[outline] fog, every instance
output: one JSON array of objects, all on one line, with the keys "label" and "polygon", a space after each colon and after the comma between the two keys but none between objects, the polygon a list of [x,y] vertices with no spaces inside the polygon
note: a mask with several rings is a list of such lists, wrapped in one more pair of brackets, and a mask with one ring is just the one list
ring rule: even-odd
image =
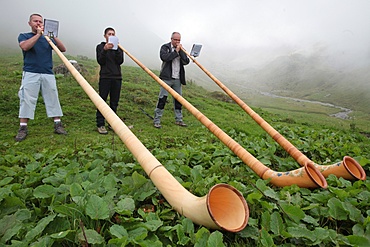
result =
[{"label": "fog", "polygon": [[[20,32],[29,32],[28,20],[30,13],[40,13],[46,18],[60,21],[59,36],[67,48],[66,54],[87,56],[95,59],[95,46],[103,40],[103,30],[109,26],[115,28],[121,45],[146,66],[151,69],[160,69],[159,49],[162,44],[170,41],[170,36],[173,31],[182,33],[182,43],[185,49],[190,50],[193,43],[201,43],[203,47],[198,61],[215,75],[225,78],[234,71],[264,66],[279,56],[286,56],[297,53],[306,56],[321,56],[331,66],[342,70],[370,66],[370,0],[264,0],[260,1],[252,0],[212,0],[198,1],[138,0],[132,1],[104,0],[77,1],[67,0],[62,1],[40,0],[29,1],[19,0],[1,0],[0,30],[2,35],[0,46],[18,49],[17,38]],[[197,71],[196,65],[192,64],[187,67],[191,73]],[[126,55],[125,64],[134,64]]]}]

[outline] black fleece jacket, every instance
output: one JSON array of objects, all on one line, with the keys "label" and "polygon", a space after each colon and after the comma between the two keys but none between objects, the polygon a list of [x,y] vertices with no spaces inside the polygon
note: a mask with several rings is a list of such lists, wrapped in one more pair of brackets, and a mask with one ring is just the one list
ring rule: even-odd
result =
[{"label": "black fleece jacket", "polygon": [[101,42],[96,48],[96,52],[97,62],[99,63],[100,67],[100,72],[99,74],[101,79],[122,79],[121,68],[120,66],[124,61],[123,51],[121,49],[113,50],[112,49],[108,50],[104,50],[104,46],[107,42]]}]

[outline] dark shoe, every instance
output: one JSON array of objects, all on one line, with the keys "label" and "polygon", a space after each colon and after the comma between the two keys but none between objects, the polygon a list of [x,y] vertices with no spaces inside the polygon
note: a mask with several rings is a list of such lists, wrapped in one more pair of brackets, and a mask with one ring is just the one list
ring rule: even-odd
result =
[{"label": "dark shoe", "polygon": [[106,126],[102,126],[98,127],[98,132],[101,134],[108,134],[108,132],[105,127]]},{"label": "dark shoe", "polygon": [[180,122],[176,122],[175,124],[180,126],[183,127],[187,127],[187,123],[186,125],[183,121],[178,121]]},{"label": "dark shoe", "polygon": [[58,122],[54,124],[55,131],[54,132],[58,134],[61,134],[66,135],[67,133],[64,129],[61,122]]},{"label": "dark shoe", "polygon": [[18,142],[23,141],[26,137],[28,133],[27,126],[20,126],[20,127],[16,136],[15,139]]},{"label": "dark shoe", "polygon": [[159,129],[162,128],[161,124],[159,123],[154,123],[154,127]]}]

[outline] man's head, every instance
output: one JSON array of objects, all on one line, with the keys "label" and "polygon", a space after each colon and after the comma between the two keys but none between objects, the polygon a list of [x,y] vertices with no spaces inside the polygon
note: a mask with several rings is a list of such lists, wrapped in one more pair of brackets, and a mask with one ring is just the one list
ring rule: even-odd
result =
[{"label": "man's head", "polygon": [[107,42],[108,42],[109,36],[115,36],[115,30],[111,27],[107,27],[104,32],[104,36]]},{"label": "man's head", "polygon": [[43,30],[43,19],[41,15],[39,14],[31,14],[29,20],[29,22],[28,23],[31,28],[33,33],[37,33],[37,29],[40,28]]},{"label": "man's head", "polygon": [[180,44],[181,38],[181,34],[178,32],[173,32],[171,36],[171,42],[172,46],[177,47],[178,44]]}]

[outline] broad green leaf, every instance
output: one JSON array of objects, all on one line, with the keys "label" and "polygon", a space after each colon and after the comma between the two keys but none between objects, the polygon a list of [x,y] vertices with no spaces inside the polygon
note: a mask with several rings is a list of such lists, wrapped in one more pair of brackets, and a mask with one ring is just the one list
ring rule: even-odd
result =
[{"label": "broad green leaf", "polygon": [[0,220],[0,236],[2,236],[7,230],[12,228],[16,223],[16,218],[15,214],[11,214],[13,215],[6,215],[1,219]]},{"label": "broad green leaf", "polygon": [[[14,221],[11,228],[9,228],[9,225],[7,229],[2,229],[1,232],[0,236],[2,236],[0,243],[5,243],[10,240],[13,236],[17,235],[24,225],[18,221]],[[1,230],[1,225],[0,228]]]},{"label": "broad green leaf", "polygon": [[79,208],[76,204],[72,203],[74,204],[68,204],[58,205],[52,206],[52,209],[56,212],[60,214],[75,218],[80,218],[84,216],[84,214]]},{"label": "broad green leaf", "polygon": [[221,232],[217,231],[216,231],[212,233],[211,233],[207,242],[207,246],[212,247],[223,247],[226,245],[223,242],[223,234]]},{"label": "broad green leaf", "polygon": [[254,203],[255,201],[259,201],[262,197],[263,196],[259,191],[257,192],[253,192],[248,194],[246,200],[248,201],[246,202]]},{"label": "broad green leaf", "polygon": [[189,218],[185,218],[182,220],[182,224],[184,228],[184,232],[188,234],[190,234],[190,236],[194,235],[194,224]]},{"label": "broad green leaf", "polygon": [[55,239],[62,239],[66,237],[70,232],[73,232],[73,230],[65,230],[67,231],[63,231],[56,233],[50,235],[50,236]]},{"label": "broad green leaf", "polygon": [[6,177],[1,180],[0,181],[0,187],[2,187],[8,184],[12,181],[13,181],[14,178],[12,177]]},{"label": "broad green leaf", "polygon": [[19,210],[15,213],[15,215],[17,220],[22,221],[27,220],[31,218],[31,211],[27,209],[21,209]]},{"label": "broad green leaf", "polygon": [[50,215],[40,220],[34,228],[33,228],[28,232],[27,233],[25,237],[26,241],[30,242],[31,241],[37,236],[41,234],[47,225],[54,219],[56,215]]},{"label": "broad green leaf", "polygon": [[289,227],[287,228],[287,232],[293,236],[291,237],[298,238],[304,238],[308,239],[313,242],[314,241],[316,240],[316,235],[312,232],[306,228],[304,227],[299,226],[295,227]]},{"label": "broad green leaf", "polygon": [[349,214],[349,219],[355,222],[362,222],[364,218],[362,214],[361,215],[361,210],[358,209],[350,203],[348,202],[347,202],[342,203],[342,204],[344,208]]},{"label": "broad green leaf", "polygon": [[151,220],[149,221],[148,221],[144,223],[143,222],[144,227],[150,231],[154,232],[155,231],[164,224],[163,223],[161,220]]},{"label": "broad green leaf", "polygon": [[194,247],[202,247],[207,246],[208,239],[210,235],[210,234],[209,230],[203,227],[197,231],[195,235],[196,241],[196,245],[195,243]]},{"label": "broad green leaf", "polygon": [[28,163],[25,168],[25,171],[28,173],[32,172],[38,169],[39,167],[40,169],[40,163],[35,161]]},{"label": "broad green leaf", "polygon": [[19,210],[19,209],[23,209],[26,208],[26,207],[22,201],[17,197],[9,197],[7,196],[1,201],[0,206],[1,209],[0,214],[0,218],[4,216],[5,215],[11,214]]},{"label": "broad green leaf", "polygon": [[118,202],[116,207],[115,208],[116,212],[120,214],[129,216],[132,215],[135,209],[135,201],[131,198],[126,198],[122,199]]},{"label": "broad green leaf", "polygon": [[264,180],[260,179],[256,181],[256,187],[266,196],[276,200],[278,201],[279,199],[279,197],[277,193],[272,189],[266,185]]},{"label": "broad green leaf", "polygon": [[179,224],[175,226],[177,236],[178,242],[177,240],[177,245],[179,245],[183,246],[187,244],[190,240],[190,238],[185,235],[185,233],[184,229],[182,225]]},{"label": "broad green leaf", "polygon": [[123,247],[128,245],[128,237],[121,237],[123,238],[118,239],[120,238],[115,238],[111,239],[108,241],[108,245],[106,246],[116,246]]},{"label": "broad green leaf", "polygon": [[314,227],[313,233],[316,238],[316,244],[318,241],[318,244],[322,242],[324,242],[324,240],[329,239],[329,232],[328,230],[321,227],[316,227],[315,229]]},{"label": "broad green leaf", "polygon": [[108,219],[109,217],[109,211],[108,204],[100,197],[96,195],[91,195],[87,202],[86,209],[86,214],[90,216],[93,219]]},{"label": "broad green leaf", "polygon": [[315,226],[319,226],[318,219],[313,218],[312,216],[306,215],[305,216],[302,220],[305,222],[309,223]]},{"label": "broad green leaf", "polygon": [[132,175],[133,183],[135,184],[131,185],[135,188],[138,188],[145,184],[148,181],[146,177],[143,176],[135,171]]},{"label": "broad green leaf", "polygon": [[[85,229],[85,233],[87,240],[88,243],[91,244],[100,244],[104,243],[104,239],[99,233],[94,230],[90,229]],[[82,231],[78,234],[78,238],[81,242],[85,242],[85,238],[82,232]]]},{"label": "broad green leaf", "polygon": [[144,227],[141,227],[134,229],[130,231],[129,232],[129,239],[132,240],[138,241],[140,240],[144,240],[148,235],[148,231]]},{"label": "broad green leaf", "polygon": [[104,189],[108,191],[113,190],[116,186],[117,184],[115,176],[111,173],[106,176],[104,176],[103,181],[103,185]]},{"label": "broad green leaf", "polygon": [[70,194],[72,197],[81,196],[83,195],[84,191],[81,186],[81,185],[77,183],[74,183],[70,185]]},{"label": "broad green leaf", "polygon": [[38,241],[33,243],[29,246],[32,247],[40,247],[53,246],[53,245],[55,241],[54,239],[53,239],[49,236],[43,236],[37,240]]},{"label": "broad green leaf", "polygon": [[37,198],[47,198],[51,197],[55,195],[55,190],[56,190],[53,186],[49,185],[40,185],[34,189],[33,195]]},{"label": "broad green leaf", "polygon": [[239,235],[243,238],[248,238],[252,239],[256,241],[258,241],[260,232],[259,228],[255,226],[250,226],[248,221],[248,225],[241,231],[237,234]]},{"label": "broad green leaf", "polygon": [[116,225],[111,226],[109,230],[112,235],[120,239],[124,237],[128,238],[128,233],[126,229],[123,226],[115,224]]},{"label": "broad green leaf", "polygon": [[349,243],[353,245],[353,246],[362,247],[369,247],[370,245],[370,240],[368,238],[360,236],[351,235],[346,237],[348,239]]},{"label": "broad green leaf", "polygon": [[305,217],[305,214],[302,209],[301,210],[298,206],[287,204],[283,204],[282,202],[281,206],[285,214],[286,213],[289,217],[289,218],[293,220],[293,221],[297,223]]},{"label": "broad green leaf", "polygon": [[261,228],[266,229],[264,230],[268,231],[270,230],[270,226],[271,218],[270,212],[266,211],[262,213],[261,218]]},{"label": "broad green leaf", "polygon": [[271,216],[271,218],[270,227],[272,232],[277,235],[280,235],[284,228],[283,221],[281,216],[278,212],[274,212]]},{"label": "broad green leaf", "polygon": [[273,239],[271,235],[264,229],[261,229],[261,237],[260,241],[262,245],[262,246],[266,246],[269,247],[274,245]]},{"label": "broad green leaf", "polygon": [[347,218],[347,213],[343,206],[342,202],[338,199],[334,197],[329,199],[328,204],[329,209],[329,213],[331,217],[337,220],[346,220]]}]

